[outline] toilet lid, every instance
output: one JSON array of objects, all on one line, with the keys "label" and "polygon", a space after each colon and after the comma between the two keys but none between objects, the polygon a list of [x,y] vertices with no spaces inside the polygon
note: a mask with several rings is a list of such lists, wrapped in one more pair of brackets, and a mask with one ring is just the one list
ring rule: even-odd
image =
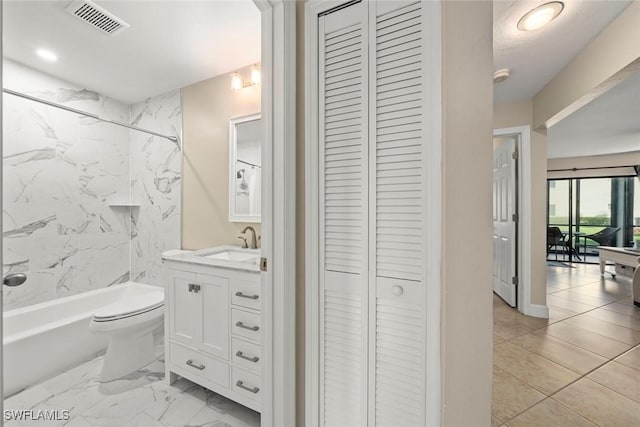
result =
[{"label": "toilet lid", "polygon": [[138,295],[127,297],[99,309],[94,314],[94,320],[101,321],[116,320],[121,318],[128,317],[150,311],[160,307],[164,305],[164,292],[150,292]]}]

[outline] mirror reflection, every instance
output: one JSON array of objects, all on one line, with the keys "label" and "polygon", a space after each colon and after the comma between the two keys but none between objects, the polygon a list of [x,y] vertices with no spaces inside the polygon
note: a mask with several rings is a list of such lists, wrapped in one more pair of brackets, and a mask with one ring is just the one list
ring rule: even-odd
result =
[{"label": "mirror reflection", "polygon": [[229,180],[230,184],[230,199],[229,203],[230,209],[230,222],[260,222],[261,192],[261,125],[260,114],[253,115],[231,119],[230,124],[230,167],[231,175]]}]

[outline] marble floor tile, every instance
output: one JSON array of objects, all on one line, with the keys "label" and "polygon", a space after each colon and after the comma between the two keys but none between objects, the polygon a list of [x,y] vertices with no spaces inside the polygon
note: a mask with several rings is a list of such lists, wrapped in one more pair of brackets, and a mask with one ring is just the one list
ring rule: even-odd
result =
[{"label": "marble floor tile", "polygon": [[615,360],[620,363],[633,368],[640,370],[640,346],[636,346],[636,347],[618,357]]},{"label": "marble floor tile", "polygon": [[548,396],[580,377],[580,375],[558,364],[516,345],[509,342],[505,342],[494,346],[494,364],[500,368],[516,377],[540,391]]},{"label": "marble floor tile", "polygon": [[614,361],[612,361],[588,375],[588,378],[621,394],[640,403],[640,370],[632,368]]},{"label": "marble floor tile", "polygon": [[587,378],[583,378],[567,387],[556,394],[553,398],[561,403],[599,426],[627,426],[631,427],[640,425],[640,403],[634,401],[622,395]]},{"label": "marble floor tile", "polygon": [[549,427],[553,426],[562,427],[594,427],[594,424],[578,414],[557,402],[551,398],[548,398],[519,415],[506,424],[510,427]]},{"label": "marble floor tile", "polygon": [[107,383],[98,382],[102,360],[101,356],[42,383],[31,387],[5,400],[4,409],[41,409],[70,410],[71,419],[67,421],[13,423],[14,427],[48,426],[83,427],[172,427],[185,425],[215,427],[258,427],[260,423],[260,414],[182,378],[170,387],[164,380],[164,363],[157,361],[124,378]]},{"label": "marble floor tile", "polygon": [[610,358],[616,357],[629,349],[631,346],[596,333],[577,327],[566,324],[567,320],[549,326],[545,330],[546,333],[564,341],[605,357]]},{"label": "marble floor tile", "polygon": [[538,331],[515,338],[511,342],[520,346],[580,374],[585,374],[606,363],[609,359],[568,343],[552,336],[542,331]]},{"label": "marble floor tile", "polygon": [[494,366],[493,377],[492,414],[501,422],[507,421],[518,414],[545,398],[546,396],[537,390],[496,366]]}]

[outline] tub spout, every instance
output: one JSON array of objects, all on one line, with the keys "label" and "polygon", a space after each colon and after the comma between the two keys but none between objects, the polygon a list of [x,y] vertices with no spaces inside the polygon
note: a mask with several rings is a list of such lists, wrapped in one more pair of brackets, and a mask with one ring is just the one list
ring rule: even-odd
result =
[{"label": "tub spout", "polygon": [[4,286],[15,287],[21,285],[25,282],[27,278],[26,274],[22,273],[12,273],[4,277],[3,282]]}]

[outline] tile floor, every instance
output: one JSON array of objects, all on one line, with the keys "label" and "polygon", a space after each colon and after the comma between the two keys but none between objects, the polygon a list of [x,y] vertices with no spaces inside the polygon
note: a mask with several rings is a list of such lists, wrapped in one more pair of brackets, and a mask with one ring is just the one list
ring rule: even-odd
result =
[{"label": "tile floor", "polygon": [[540,319],[524,316],[508,306],[494,294],[494,356],[492,426],[555,426],[562,427],[585,426],[640,426],[640,308],[633,305],[631,298],[631,280],[620,276],[600,275],[598,266],[574,264],[575,268],[549,266],[547,276],[547,301],[550,311],[550,319]]},{"label": "tile floor", "polygon": [[164,379],[164,363],[157,361],[124,379],[102,384],[98,382],[103,357],[99,357],[64,373],[23,391],[4,400],[4,410],[70,410],[69,421],[16,421],[4,422],[6,427],[41,426],[92,427],[96,426],[131,427],[194,426],[211,427],[258,427],[260,423],[260,414],[184,379],[179,380],[169,387]]}]

